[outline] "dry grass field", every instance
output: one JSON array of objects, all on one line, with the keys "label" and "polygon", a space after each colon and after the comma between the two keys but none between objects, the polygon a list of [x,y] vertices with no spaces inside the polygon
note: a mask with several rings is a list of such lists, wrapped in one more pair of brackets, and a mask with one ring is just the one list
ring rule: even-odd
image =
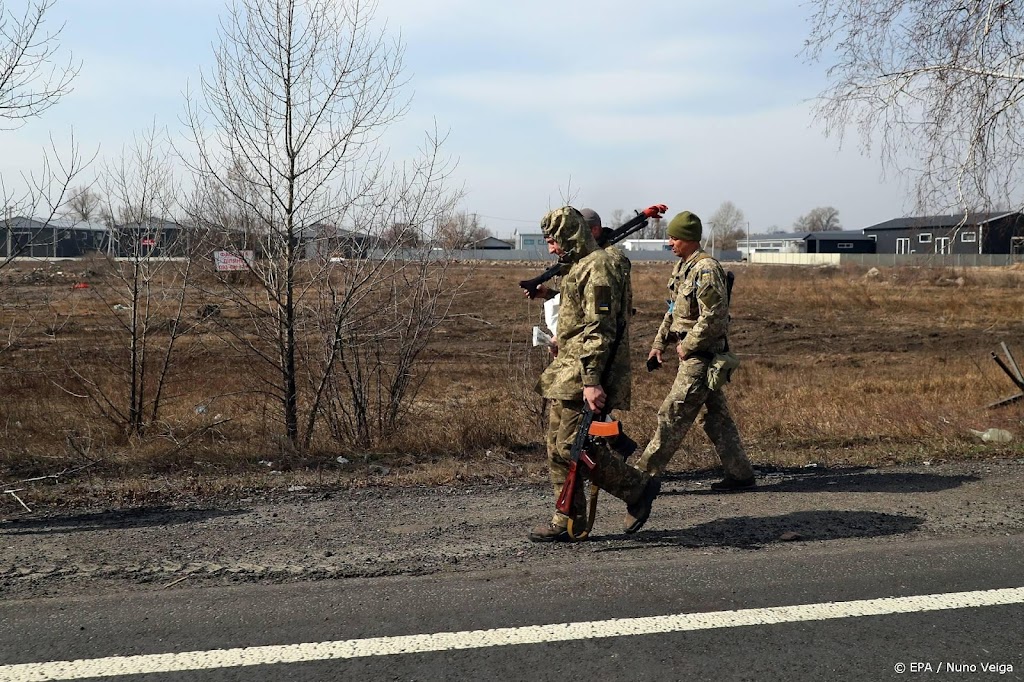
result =
[{"label": "dry grass field", "polygon": [[[36,502],[96,496],[127,504],[188,492],[204,494],[310,484],[346,485],[531,480],[543,479],[542,404],[531,388],[547,359],[546,350],[529,347],[531,326],[541,323],[541,305],[525,299],[515,283],[540,271],[544,264],[481,264],[456,266],[453,274],[458,286],[452,314],[426,352],[418,370],[425,378],[408,420],[370,453],[318,434],[310,451],[299,454],[281,444],[275,406],[251,389],[252,360],[229,350],[201,321],[191,322],[166,387],[166,411],[144,438],[127,438],[76,385],[75,371],[103,384],[110,395],[117,395],[127,349],[118,311],[111,310],[118,292],[96,263],[21,264],[0,273],[0,330],[0,484],[19,487]],[[1024,269],[884,269],[875,277],[863,269],[731,265],[736,275],[731,343],[743,362],[727,392],[752,459],[757,466],[870,465],[1020,455],[1024,434],[1024,402],[991,411],[984,406],[1016,391],[988,355],[1004,340],[1024,362]],[[669,264],[636,263],[632,272],[636,313],[631,331],[634,409],[620,415],[628,431],[643,447],[653,427],[656,411],[674,376],[674,361],[658,372],[646,373],[643,362],[664,310]],[[696,427],[669,470],[689,471],[713,468],[717,461],[705,435]],[[970,430],[1003,427],[1018,437],[1007,445],[984,444]],[[204,301],[192,296],[184,306],[190,321]],[[59,473],[63,476],[21,485],[19,481]],[[90,284],[89,289],[72,289],[80,280]]]}]

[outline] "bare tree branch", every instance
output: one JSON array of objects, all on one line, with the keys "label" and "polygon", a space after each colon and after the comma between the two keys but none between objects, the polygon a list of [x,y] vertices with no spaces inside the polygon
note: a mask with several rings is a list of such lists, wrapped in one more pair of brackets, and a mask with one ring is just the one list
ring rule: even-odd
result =
[{"label": "bare tree branch", "polygon": [[39,116],[71,91],[71,84],[80,69],[69,54],[66,60],[58,60],[60,50],[59,37],[62,27],[52,32],[46,29],[46,17],[55,0],[32,0],[26,4],[23,13],[18,14],[5,2],[0,2],[0,128],[17,128],[27,119]]},{"label": "bare tree branch", "polygon": [[1024,139],[1022,135],[1024,91],[1024,8],[1019,0],[986,0],[919,2],[912,0],[811,0],[815,10],[805,54],[828,64],[829,87],[821,94],[816,111],[829,133],[842,137],[849,127],[857,129],[866,148],[877,144],[887,168],[910,175],[915,181],[917,210],[924,212],[991,210],[1021,205],[1020,185],[1024,175]]}]

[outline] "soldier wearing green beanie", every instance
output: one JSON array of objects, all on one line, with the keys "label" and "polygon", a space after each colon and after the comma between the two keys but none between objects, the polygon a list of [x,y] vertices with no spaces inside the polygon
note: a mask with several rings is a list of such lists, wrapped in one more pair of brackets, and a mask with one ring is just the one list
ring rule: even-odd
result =
[{"label": "soldier wearing green beanie", "polygon": [[702,224],[698,216],[688,211],[683,211],[675,216],[670,222],[667,231],[668,236],[675,239],[684,241],[699,242],[702,237]]},{"label": "soldier wearing green beanie", "polygon": [[708,370],[716,355],[726,351],[729,320],[729,302],[726,275],[720,263],[701,248],[702,226],[699,216],[685,210],[671,220],[667,229],[671,251],[679,258],[668,284],[673,299],[654,340],[649,354],[648,368],[662,365],[662,353],[668,343],[675,343],[679,364],[675,381],[659,410],[656,431],[647,447],[634,466],[655,477],[662,473],[703,407],[702,427],[714,444],[725,471],[725,478],[711,485],[714,490],[735,490],[755,486],[754,471],[746,455],[722,387],[710,388],[708,384]]}]

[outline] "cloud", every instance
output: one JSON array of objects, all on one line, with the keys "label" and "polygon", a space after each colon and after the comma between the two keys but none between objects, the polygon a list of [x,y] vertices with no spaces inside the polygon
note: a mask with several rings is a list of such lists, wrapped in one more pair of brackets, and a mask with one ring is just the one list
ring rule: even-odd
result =
[{"label": "cloud", "polygon": [[[85,52],[79,51],[75,54],[82,59],[83,67],[74,83],[74,92],[77,100],[117,102],[119,106],[132,108],[134,101],[142,100],[171,101],[178,105],[182,100],[181,94],[190,80],[195,83],[199,76],[198,67],[194,72],[181,64],[170,64],[142,56],[132,60],[125,60],[114,56],[92,51]],[[146,102],[147,106],[153,107],[153,102]]]},{"label": "cloud", "polygon": [[[788,226],[815,205],[834,204],[849,228],[897,215],[903,201],[899,183],[881,182],[879,162],[838,146],[812,125],[807,99],[823,88],[823,69],[800,62],[806,8],[798,4],[742,0],[728,3],[600,0],[524,0],[512,4],[463,0],[379,0],[376,20],[405,39],[407,73],[417,94],[408,116],[386,135],[395,161],[413,153],[424,129],[451,130],[444,152],[460,159],[452,184],[466,184],[466,209],[496,217],[493,228],[535,224],[544,211],[570,198],[605,213],[662,202],[711,214],[723,200],[734,200],[755,227]],[[182,106],[180,94],[187,81],[196,82],[200,64],[210,65],[221,3],[156,1],[97,0],[58,4],[70,49],[85,63],[75,91],[37,123],[4,137],[3,178],[35,160],[48,130],[65,131],[73,124],[83,145],[112,154],[155,120],[174,129]]]},{"label": "cloud", "polygon": [[[831,205],[840,210],[840,219],[847,228],[859,228],[900,215],[905,188],[899,182],[882,178],[877,160],[862,155],[855,149],[841,149],[812,125],[810,107],[804,104],[771,111],[726,117],[698,116],[586,116],[566,119],[563,137],[546,138],[534,154],[464,155],[457,174],[468,186],[467,206],[494,216],[535,222],[544,211],[567,200],[596,208],[602,215],[618,208],[629,210],[655,203],[668,203],[671,212],[687,209],[709,216],[725,200],[733,201],[747,216],[755,233],[776,226],[788,230],[797,218],[816,206]],[[530,222],[492,221],[491,228],[503,234]]]},{"label": "cloud", "polygon": [[[678,73],[633,69],[618,69],[609,71],[546,73],[504,72],[481,72],[440,79],[425,85],[426,89],[489,109],[508,111],[525,111],[562,110],[616,107],[642,108],[659,99],[679,98],[689,93],[707,93],[720,91],[720,80],[700,73]],[[611,93],[635,93],[635,96],[612,97]]]}]

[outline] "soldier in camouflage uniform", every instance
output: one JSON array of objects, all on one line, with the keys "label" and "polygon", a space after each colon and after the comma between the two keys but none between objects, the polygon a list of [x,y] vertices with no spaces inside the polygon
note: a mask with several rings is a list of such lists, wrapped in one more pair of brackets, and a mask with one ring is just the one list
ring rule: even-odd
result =
[{"label": "soldier in camouflage uniform", "polygon": [[661,475],[703,406],[707,408],[702,423],[704,430],[714,444],[725,471],[725,478],[711,486],[714,490],[733,490],[754,486],[755,478],[722,389],[711,391],[707,384],[708,366],[714,355],[725,350],[729,319],[729,304],[725,274],[719,262],[700,248],[702,226],[698,216],[686,211],[674,216],[667,229],[672,252],[681,259],[675,266],[668,285],[673,299],[654,340],[649,356],[660,364],[667,344],[674,342],[680,363],[675,381],[659,410],[656,433],[634,466],[654,476]]},{"label": "soldier in camouflage uniform", "polygon": [[[569,266],[562,279],[558,331],[558,355],[541,375],[535,390],[551,402],[547,437],[549,472],[556,499],[568,475],[572,442],[583,417],[584,401],[595,411],[605,415],[615,409],[629,409],[630,381],[628,319],[633,305],[629,273],[607,250],[599,248],[579,211],[568,206],[548,213],[540,223],[551,252]],[[603,442],[589,453],[597,466],[587,474],[594,484],[627,503],[626,533],[636,532],[644,524],[660,488],[657,480],[629,466]],[[571,540],[568,530],[569,517],[556,511],[550,521],[531,530],[530,539],[538,542]],[[582,478],[578,478],[571,517],[575,528],[586,527],[586,512]]]},{"label": "soldier in camouflage uniform", "polygon": [[[604,228],[599,214],[591,208],[580,209],[580,213],[583,217],[595,240],[600,244],[607,240],[608,235],[613,231],[609,228]],[[548,300],[558,295],[560,290],[558,284],[540,284],[537,288],[535,297],[544,300]],[[607,243],[603,248],[607,249],[620,263],[628,271],[632,265],[622,250]],[[568,270],[568,265],[564,265],[558,276],[562,278]],[[529,292],[525,292],[528,297]]]}]

